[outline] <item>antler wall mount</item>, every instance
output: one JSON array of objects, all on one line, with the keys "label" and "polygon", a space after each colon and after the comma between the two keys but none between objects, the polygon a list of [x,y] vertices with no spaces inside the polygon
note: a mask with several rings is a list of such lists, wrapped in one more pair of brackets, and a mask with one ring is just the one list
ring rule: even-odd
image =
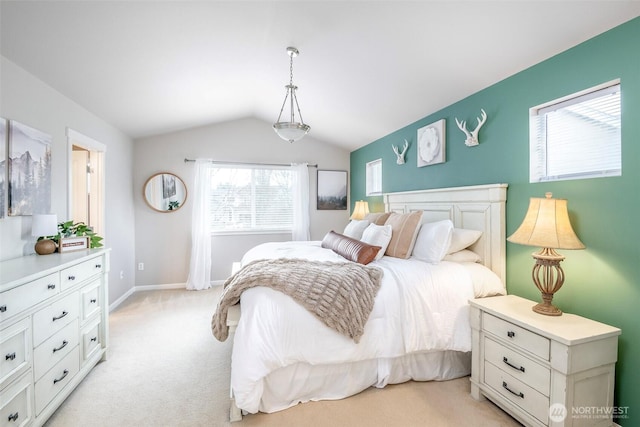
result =
[{"label": "antler wall mount", "polygon": [[409,143],[405,138],[405,143],[401,152],[398,147],[398,146],[392,144],[392,148],[397,157],[396,163],[399,165],[405,164],[405,156],[407,149],[409,145]]},{"label": "antler wall mount", "polygon": [[465,145],[471,147],[479,145],[478,134],[480,129],[486,121],[487,115],[483,108],[481,110],[481,117],[477,117],[478,123],[476,127],[473,131],[469,132],[466,127],[466,121],[459,121],[456,117],[455,120],[457,125],[461,131],[463,131],[466,136]]}]

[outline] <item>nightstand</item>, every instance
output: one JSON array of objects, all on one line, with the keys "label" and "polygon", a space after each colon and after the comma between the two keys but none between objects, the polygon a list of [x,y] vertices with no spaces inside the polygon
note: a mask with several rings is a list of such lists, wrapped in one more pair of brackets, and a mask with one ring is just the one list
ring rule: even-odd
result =
[{"label": "nightstand", "polygon": [[526,426],[609,426],[613,424],[612,419],[615,367],[617,356],[617,343],[620,329],[578,316],[565,313],[560,317],[539,315],[531,309],[537,303],[512,295],[471,300],[472,354],[471,393],[476,400],[488,398]]}]

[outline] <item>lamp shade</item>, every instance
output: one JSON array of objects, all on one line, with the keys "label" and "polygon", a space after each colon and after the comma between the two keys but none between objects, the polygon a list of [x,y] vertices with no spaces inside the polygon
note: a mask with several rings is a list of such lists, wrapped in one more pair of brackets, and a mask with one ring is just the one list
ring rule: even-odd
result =
[{"label": "lamp shade", "polygon": [[355,205],[354,210],[350,218],[350,219],[357,220],[362,220],[369,212],[368,201],[364,201],[360,200],[362,201],[356,201]]},{"label": "lamp shade", "polygon": [[57,215],[53,214],[33,214],[32,217],[32,236],[41,237],[49,236],[53,236],[58,234],[58,230]]},{"label": "lamp shade", "polygon": [[562,249],[585,249],[584,244],[579,240],[572,227],[569,218],[566,199],[553,199],[551,193],[546,193],[546,198],[531,198],[528,210],[521,225],[507,240],[514,243],[545,248]]}]

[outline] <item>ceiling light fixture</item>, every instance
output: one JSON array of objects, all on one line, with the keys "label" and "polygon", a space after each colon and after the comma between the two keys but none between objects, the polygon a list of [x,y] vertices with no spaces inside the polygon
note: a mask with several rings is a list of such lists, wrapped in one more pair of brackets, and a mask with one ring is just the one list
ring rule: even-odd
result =
[{"label": "ceiling light fixture", "polygon": [[[304,123],[297,100],[296,93],[297,87],[293,83],[293,58],[300,53],[295,47],[287,47],[287,53],[290,58],[290,83],[285,86],[286,90],[285,98],[276,123],[273,124],[274,131],[283,139],[292,143],[301,139],[309,132],[310,126]],[[281,121],[282,114],[287,103],[287,99],[289,99],[290,109],[290,122]],[[297,109],[300,122],[295,122],[295,109]]]}]

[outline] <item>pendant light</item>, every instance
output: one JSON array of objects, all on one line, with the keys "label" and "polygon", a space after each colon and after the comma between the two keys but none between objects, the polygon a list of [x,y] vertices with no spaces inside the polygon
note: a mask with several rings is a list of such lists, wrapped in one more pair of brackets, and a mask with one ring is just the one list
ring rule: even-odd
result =
[{"label": "pendant light", "polygon": [[[297,87],[293,83],[293,58],[300,53],[295,47],[287,47],[287,53],[290,58],[290,83],[285,86],[286,90],[285,98],[276,123],[273,124],[274,131],[283,139],[292,143],[301,139],[309,132],[310,126],[304,123],[297,100],[296,93]],[[281,121],[282,114],[287,104],[287,100],[289,100],[290,116],[290,121]],[[297,110],[300,122],[295,122],[295,108]]]}]

